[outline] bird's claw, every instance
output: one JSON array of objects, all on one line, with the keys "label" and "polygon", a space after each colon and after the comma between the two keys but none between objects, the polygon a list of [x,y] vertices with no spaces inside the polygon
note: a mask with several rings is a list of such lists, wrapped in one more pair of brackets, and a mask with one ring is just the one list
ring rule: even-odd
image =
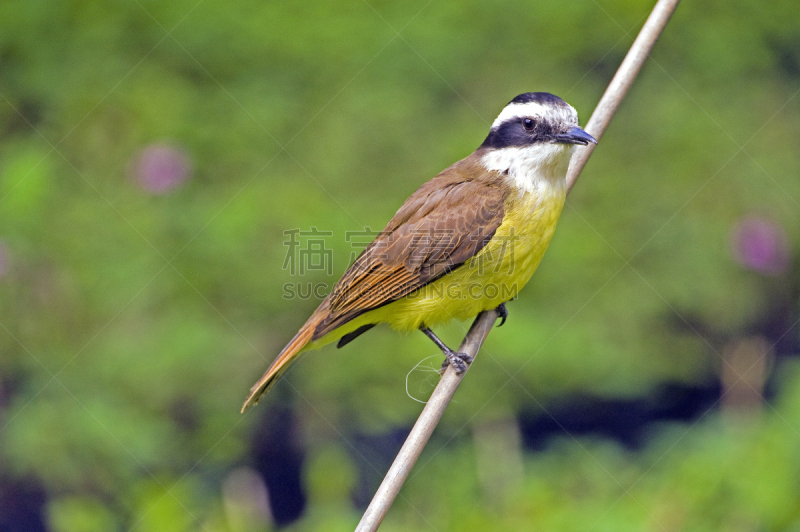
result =
[{"label": "bird's claw", "polygon": [[473,358],[465,353],[450,351],[451,352],[445,353],[446,357],[442,364],[442,367],[439,373],[444,373],[447,367],[452,364],[458,376],[465,372],[467,368],[472,362]]},{"label": "bird's claw", "polygon": [[501,320],[500,324],[497,326],[499,327],[505,324],[506,320],[508,316],[508,312],[505,306],[505,303],[501,303],[495,310],[498,316]]}]

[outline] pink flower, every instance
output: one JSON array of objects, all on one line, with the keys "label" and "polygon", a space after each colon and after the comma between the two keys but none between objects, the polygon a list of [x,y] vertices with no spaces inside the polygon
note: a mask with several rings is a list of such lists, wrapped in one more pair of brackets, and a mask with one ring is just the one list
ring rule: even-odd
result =
[{"label": "pink flower", "polygon": [[790,257],[786,235],[781,227],[773,222],[761,217],[753,216],[748,216],[737,223],[732,232],[732,247],[735,260],[745,267],[766,275],[777,275],[786,271],[789,266]]},{"label": "pink flower", "polygon": [[183,149],[165,144],[151,144],[140,151],[134,160],[132,166],[132,178],[145,190],[153,194],[164,194],[177,187],[187,180],[191,172],[191,164],[188,156]]}]

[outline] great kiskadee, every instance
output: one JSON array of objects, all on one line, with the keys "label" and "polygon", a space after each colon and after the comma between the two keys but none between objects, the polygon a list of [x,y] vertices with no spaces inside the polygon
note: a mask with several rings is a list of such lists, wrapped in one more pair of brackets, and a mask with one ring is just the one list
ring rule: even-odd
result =
[{"label": "great kiskadee", "polygon": [[350,266],[332,290],[251,390],[241,412],[257,402],[300,353],[337,341],[340,348],[376,325],[384,322],[399,331],[421,330],[436,343],[457,371],[464,371],[471,358],[448,347],[429,329],[454,319],[466,320],[485,310],[497,309],[504,322],[507,315],[504,303],[514,298],[535,271],[551,239],[566,197],[566,171],[575,146],[597,141],[578,126],[577,111],[557,96],[542,92],[519,94],[500,112],[483,144],[472,154],[441,172],[411,195],[379,235]]}]

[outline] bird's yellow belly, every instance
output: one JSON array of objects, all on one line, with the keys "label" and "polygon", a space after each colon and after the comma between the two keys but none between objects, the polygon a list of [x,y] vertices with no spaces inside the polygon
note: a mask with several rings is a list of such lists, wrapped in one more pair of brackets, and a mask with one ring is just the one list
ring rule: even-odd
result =
[{"label": "bird's yellow belly", "polygon": [[489,243],[472,259],[452,272],[401,299],[360,316],[347,330],[354,330],[364,324],[386,322],[395,330],[409,331],[418,329],[422,324],[432,327],[455,319],[468,320],[482,311],[495,308],[501,304],[517,297],[518,293],[529,280],[539,264],[550,242],[566,196],[565,187],[557,184],[507,200],[504,220]]}]

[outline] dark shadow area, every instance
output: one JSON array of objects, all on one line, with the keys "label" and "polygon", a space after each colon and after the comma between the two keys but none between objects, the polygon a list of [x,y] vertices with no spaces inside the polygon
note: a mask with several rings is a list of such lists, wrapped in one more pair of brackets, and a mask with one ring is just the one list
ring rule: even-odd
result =
[{"label": "dark shadow area", "polygon": [[253,468],[264,477],[268,490],[270,507],[275,521],[279,526],[288,524],[301,517],[306,505],[306,496],[302,483],[302,466],[304,455],[298,444],[295,421],[290,408],[273,403],[269,408],[264,408],[264,419],[257,424],[257,429],[253,436],[251,454]]},{"label": "dark shadow area", "polygon": [[0,532],[47,532],[44,520],[44,507],[47,501],[46,495],[43,489],[32,481],[13,480],[0,475]]},{"label": "dark shadow area", "polygon": [[576,396],[560,401],[548,407],[547,412],[536,411],[521,412],[518,417],[525,447],[535,451],[543,451],[551,438],[558,437],[600,436],[611,439],[632,450],[637,450],[643,445],[653,423],[670,421],[677,422],[691,422],[716,407],[721,391],[719,384],[715,382],[702,386],[691,386],[673,383],[661,385],[651,397],[628,400],[605,399],[588,396]]}]

